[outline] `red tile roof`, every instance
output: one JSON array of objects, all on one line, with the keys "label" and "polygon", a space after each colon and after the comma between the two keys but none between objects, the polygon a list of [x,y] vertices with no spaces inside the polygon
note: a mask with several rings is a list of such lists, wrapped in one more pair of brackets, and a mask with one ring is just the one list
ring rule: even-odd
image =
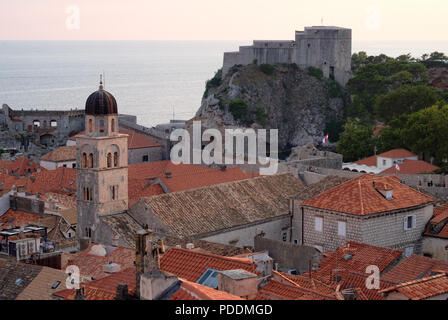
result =
[{"label": "red tile roof", "polygon": [[76,160],[76,146],[62,146],[48,153],[41,157],[41,160],[51,161],[56,162],[65,161]]},{"label": "red tile roof", "polygon": [[259,290],[257,296],[254,300],[336,300],[335,296],[329,295],[322,295],[312,290],[298,286],[298,285],[284,283],[276,280],[271,280]]},{"label": "red tile roof", "polygon": [[[135,256],[135,249],[124,247],[117,247],[106,256],[100,256],[92,254],[91,250],[94,245],[91,245],[89,248],[73,256],[68,263],[68,265],[76,265],[80,270],[81,277],[91,277],[95,280],[104,278],[110,275],[103,271],[103,266],[110,262],[115,263],[120,265],[121,270],[125,270],[134,266]],[[114,247],[108,247],[112,249]]]},{"label": "red tile roof", "polygon": [[443,239],[448,239],[448,207],[444,206],[439,206],[434,208],[434,217],[430,221],[425,231],[424,235],[426,236],[435,237]]},{"label": "red tile roof", "polygon": [[[120,128],[118,133],[129,135],[128,140],[128,149],[150,148],[151,147],[160,147],[160,145],[152,140],[148,137],[133,130],[126,129]],[[76,141],[76,137],[85,134],[85,131],[83,131],[74,136],[69,138],[69,140]]]},{"label": "red tile roof", "polygon": [[3,230],[18,227],[24,227],[30,224],[37,222],[41,218],[39,215],[31,213],[9,209],[4,215],[0,216],[0,230]]},{"label": "red tile roof", "polygon": [[380,292],[383,293],[399,292],[407,297],[411,300],[421,300],[430,298],[448,293],[448,273],[442,273],[437,275],[403,283],[381,290]]},{"label": "red tile roof", "polygon": [[410,160],[406,159],[403,161],[404,162],[399,164],[399,170],[394,166],[381,172],[381,174],[415,174],[430,173],[435,171],[436,170],[440,169],[440,168],[424,161],[418,160]]},{"label": "red tile roof", "polygon": [[385,158],[391,158],[395,159],[399,158],[416,157],[417,155],[405,149],[392,149],[377,156]]},{"label": "red tile roof", "polygon": [[[128,291],[130,295],[135,295],[136,287],[136,274],[135,267],[132,267],[114,274],[110,275],[98,280],[94,280],[81,285],[84,289],[84,295],[86,300],[115,300],[117,286],[122,283],[128,285]],[[54,293],[55,296],[62,298],[65,300],[74,300],[76,295],[76,289],[66,289]]]},{"label": "red tile roof", "polygon": [[242,269],[256,274],[256,264],[250,260],[220,256],[208,253],[176,248],[171,248],[164,254],[162,256],[160,260],[160,269],[166,272],[168,272],[186,280],[196,282],[205,271],[209,268],[217,270],[225,270]]},{"label": "red tile roof", "polygon": [[361,165],[372,166],[376,167],[377,165],[377,156],[372,156],[367,158],[366,158],[355,162],[355,164]]},{"label": "red tile roof", "polygon": [[8,174],[18,176],[25,176],[31,174],[33,174],[39,171],[45,171],[46,169],[42,167],[38,164],[29,159],[23,157],[19,157],[13,162],[6,162],[2,163],[2,171],[6,171]]},{"label": "red tile roof", "polygon": [[421,278],[430,276],[433,271],[441,271],[448,272],[448,262],[440,260],[432,259],[427,257],[416,255],[412,255],[394,267],[389,271],[382,276],[382,281],[386,281],[395,283],[412,281]]},{"label": "red tile roof", "polygon": [[[391,176],[376,176],[368,174],[352,179],[321,194],[315,197],[302,202],[304,206],[339,212],[361,216],[403,209],[427,204],[435,200],[434,199],[411,188],[401,183],[398,178]],[[393,188],[393,200],[388,200],[374,187],[373,183],[387,184]]]},{"label": "red tile roof", "polygon": [[42,195],[49,192],[59,193],[69,195],[76,193],[76,169],[60,167],[55,170],[50,170],[42,171],[33,175],[34,178],[30,177],[27,181],[26,185],[25,190],[33,194],[37,194],[38,193]]},{"label": "red tile roof", "polygon": [[244,299],[226,292],[217,290],[210,287],[205,286],[192,282],[186,280],[182,280],[181,279],[182,283],[180,287],[168,300],[244,300]]}]

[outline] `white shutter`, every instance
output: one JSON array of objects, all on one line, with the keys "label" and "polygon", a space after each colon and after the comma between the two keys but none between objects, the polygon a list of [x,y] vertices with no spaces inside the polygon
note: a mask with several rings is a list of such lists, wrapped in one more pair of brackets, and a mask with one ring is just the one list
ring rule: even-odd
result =
[{"label": "white shutter", "polygon": [[345,237],[346,235],[346,222],[340,221],[338,221],[338,235],[341,236]]},{"label": "white shutter", "polygon": [[412,218],[412,228],[416,228],[417,227],[416,224],[416,215],[413,215]]},{"label": "white shutter", "polygon": [[319,217],[315,217],[315,231],[323,232],[321,231],[323,231],[323,218]]},{"label": "white shutter", "polygon": [[408,230],[407,223],[407,217],[404,217],[404,230]]}]

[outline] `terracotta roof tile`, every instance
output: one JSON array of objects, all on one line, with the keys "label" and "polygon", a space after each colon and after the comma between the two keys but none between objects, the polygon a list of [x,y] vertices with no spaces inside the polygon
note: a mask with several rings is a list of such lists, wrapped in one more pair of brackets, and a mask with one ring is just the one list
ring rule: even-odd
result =
[{"label": "terracotta roof tile", "polygon": [[[18,295],[17,300],[53,300],[52,294],[56,291],[62,289],[60,288],[65,288],[65,282],[67,278],[67,274],[60,270],[54,269],[47,267],[42,267],[42,269],[40,272],[22,292]],[[51,287],[56,284],[57,280],[61,283],[54,289]]]},{"label": "terracotta roof tile", "polygon": [[8,166],[5,163],[4,166],[2,172],[5,168],[9,175],[24,176],[36,173],[39,171],[45,171],[46,169],[42,167],[38,164],[29,159],[22,157],[18,157],[14,162],[10,162]]},{"label": "terracotta roof tile", "polygon": [[377,165],[377,156],[372,156],[355,162],[356,164],[361,165],[372,166],[376,167]]},{"label": "terracotta roof tile", "polygon": [[101,256],[95,255],[90,252],[95,243],[87,249],[73,256],[68,263],[68,265],[74,265],[79,266],[81,277],[91,277],[96,280],[104,278],[110,275],[103,271],[103,266],[110,262],[115,263],[120,265],[122,271],[135,266],[134,265],[135,257],[135,249],[124,247],[114,247],[108,246],[107,250],[112,250],[107,256]]},{"label": "terracotta roof tile", "polygon": [[413,157],[417,156],[413,153],[405,149],[392,149],[377,156],[387,158],[394,158],[392,159],[400,158]]},{"label": "terracotta roof tile", "polygon": [[[133,130],[120,128],[119,133],[128,135],[128,149],[150,148],[151,147],[160,147],[160,145],[148,137]],[[74,136],[69,138],[69,140],[76,141],[76,137],[85,134],[85,131],[83,131]]]},{"label": "terracotta roof tile", "polygon": [[[376,176],[367,174],[348,181],[302,203],[304,206],[339,212],[361,216],[391,211],[413,207],[431,203],[434,199],[417,191],[401,183],[398,178],[391,176]],[[393,188],[393,200],[387,200],[383,195],[379,193],[376,187],[376,183],[387,184]]]},{"label": "terracotta roof tile", "polygon": [[379,292],[384,293],[399,292],[407,297],[412,300],[421,300],[430,298],[448,293],[448,273],[442,273],[437,275],[403,283],[398,284],[382,290]]},{"label": "terracotta roof tile", "polygon": [[396,167],[394,166],[388,169],[381,172],[381,174],[416,174],[429,173],[434,172],[434,171],[439,169],[440,168],[424,161],[416,160],[409,160],[405,159],[402,164],[401,162],[399,165],[400,170],[396,169]]},{"label": "terracotta roof tile", "polygon": [[244,300],[244,299],[226,292],[217,290],[210,287],[205,286],[192,282],[186,280],[182,280],[181,279],[182,283],[180,287],[168,300]]},{"label": "terracotta roof tile", "polygon": [[289,213],[289,200],[305,188],[301,181],[290,174],[282,174],[278,175],[267,176],[215,185],[203,188],[171,193],[140,200],[176,237],[189,237],[225,229],[285,215]]},{"label": "terracotta roof tile", "polygon": [[76,146],[62,146],[48,153],[41,157],[41,160],[51,161],[56,162],[74,160],[76,160]]},{"label": "terracotta roof tile", "polygon": [[0,230],[3,230],[18,227],[24,227],[30,224],[35,223],[41,218],[40,215],[35,214],[26,212],[9,209],[4,215],[0,216]]},{"label": "terracotta roof tile", "polygon": [[406,282],[416,280],[421,278],[430,276],[434,270],[448,272],[448,262],[440,260],[432,259],[424,256],[412,255],[394,267],[392,269],[382,276],[382,281],[386,281],[395,283]]},{"label": "terracotta roof tile", "polygon": [[184,249],[172,248],[162,255],[160,262],[160,269],[192,282],[196,282],[205,271],[209,268],[220,270],[225,270],[242,269],[256,274],[256,264],[250,260],[235,258],[225,257],[207,253]]},{"label": "terracotta roof tile", "polygon": [[337,299],[333,296],[322,295],[312,290],[302,287],[284,283],[276,280],[271,280],[259,290],[257,296],[254,300],[335,300]]}]

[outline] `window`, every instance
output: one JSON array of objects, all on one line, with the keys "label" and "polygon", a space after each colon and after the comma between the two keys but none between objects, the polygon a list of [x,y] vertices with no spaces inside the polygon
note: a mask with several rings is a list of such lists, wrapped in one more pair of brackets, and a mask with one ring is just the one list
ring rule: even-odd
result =
[{"label": "window", "polygon": [[85,187],[84,189],[83,187],[83,200],[86,201],[92,201],[93,197],[91,188],[89,188]]},{"label": "window", "polygon": [[58,125],[56,120],[51,120],[50,123],[50,127],[52,128],[56,128],[57,126]]},{"label": "window", "polygon": [[67,166],[67,164],[63,164],[63,167],[66,168]]},{"label": "window", "polygon": [[28,241],[28,253],[31,254],[35,252],[35,247],[34,242],[30,241],[29,243]]},{"label": "window", "polygon": [[282,241],[285,242],[287,241],[287,232],[283,232],[282,235]]},{"label": "window", "polygon": [[386,161],[387,160],[383,159],[383,166],[386,166]]},{"label": "window", "polygon": [[346,237],[346,222],[342,221],[338,221],[338,236]]},{"label": "window", "polygon": [[85,168],[87,167],[87,157],[86,153],[83,153],[82,158],[82,167]]},{"label": "window", "polygon": [[88,157],[88,164],[89,168],[93,168],[93,155],[91,152]]},{"label": "window", "polygon": [[111,122],[111,132],[115,132],[115,119],[112,119]]},{"label": "window", "polygon": [[298,244],[298,240],[296,238],[294,241],[294,244]]},{"label": "window", "polygon": [[101,119],[99,122],[100,129],[99,130],[100,132],[104,132],[105,130],[105,125],[104,120]]},{"label": "window", "polygon": [[411,216],[406,216],[404,219],[404,230],[410,230],[416,228],[416,216],[414,215],[409,215]]},{"label": "window", "polygon": [[149,156],[148,155],[144,155],[142,161],[144,162],[148,162],[149,160]]},{"label": "window", "polygon": [[19,245],[19,250],[20,250],[19,252],[20,256],[25,256],[26,254],[26,244],[24,243],[20,244]]},{"label": "window", "polygon": [[405,249],[405,255],[406,257],[410,257],[413,253],[413,247],[409,247]]},{"label": "window", "polygon": [[111,186],[110,188],[111,200],[117,200],[118,198],[118,187],[116,184],[115,186]]},{"label": "window", "polygon": [[72,168],[76,168],[76,163],[73,163],[72,166]]},{"label": "window", "polygon": [[93,120],[91,119],[89,119],[89,132],[93,132]]},{"label": "window", "polygon": [[107,155],[107,167],[110,168],[112,167],[112,155],[113,154],[109,153]]},{"label": "window", "polygon": [[114,152],[114,167],[118,167],[118,152]]},{"label": "window", "polygon": [[321,217],[315,217],[315,231],[322,232],[323,230],[323,218]]}]

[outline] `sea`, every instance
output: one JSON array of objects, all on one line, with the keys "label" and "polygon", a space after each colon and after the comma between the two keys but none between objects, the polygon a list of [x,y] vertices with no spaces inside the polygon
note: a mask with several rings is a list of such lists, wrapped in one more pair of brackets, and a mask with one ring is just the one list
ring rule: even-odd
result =
[{"label": "sea", "polygon": [[[59,110],[82,109],[89,94],[98,89],[100,74],[104,74],[105,88],[116,97],[120,113],[136,115],[140,125],[151,126],[168,122],[172,119],[189,119],[193,117],[200,106],[206,83],[222,65],[224,51],[237,51],[240,45],[249,45],[252,41],[0,41],[0,105],[7,104],[14,109],[34,109]],[[412,43],[394,42],[353,42],[353,52],[364,51],[371,55],[383,53],[393,57],[409,53],[415,57],[435,51],[448,53],[448,42],[416,42]]]}]

